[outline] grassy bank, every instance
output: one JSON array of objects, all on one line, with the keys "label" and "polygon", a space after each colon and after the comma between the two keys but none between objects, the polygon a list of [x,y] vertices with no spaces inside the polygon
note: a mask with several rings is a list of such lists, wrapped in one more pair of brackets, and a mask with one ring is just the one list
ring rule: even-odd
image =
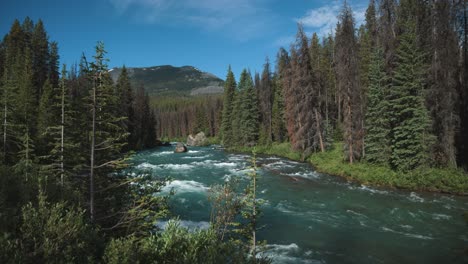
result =
[{"label": "grassy bank", "polygon": [[[316,153],[307,159],[319,172],[339,176],[368,185],[381,186],[420,191],[427,191],[460,194],[468,195],[468,174],[458,169],[423,168],[406,173],[398,172],[394,171],[387,166],[381,166],[364,162],[360,162],[352,164],[343,161],[342,143],[336,143],[331,150],[324,153]],[[301,154],[291,150],[289,143],[282,143],[269,146],[260,146],[256,147],[257,153],[261,154],[274,155],[283,157],[298,161],[301,160]],[[240,148],[233,148],[232,151],[245,152],[252,152],[253,148],[245,147]]]}]

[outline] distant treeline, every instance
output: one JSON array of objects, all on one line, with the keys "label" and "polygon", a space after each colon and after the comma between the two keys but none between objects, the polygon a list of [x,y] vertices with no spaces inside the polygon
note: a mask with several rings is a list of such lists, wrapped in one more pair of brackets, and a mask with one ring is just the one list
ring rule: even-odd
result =
[{"label": "distant treeline", "polygon": [[190,134],[195,134],[202,131],[208,136],[214,137],[218,135],[221,121],[222,103],[222,95],[207,95],[209,96],[185,97],[152,97],[151,102],[153,108],[157,119],[157,134],[163,139],[171,139],[185,137]]},{"label": "distant treeline", "polygon": [[225,85],[224,104],[221,129],[222,141],[227,146],[250,145],[289,141],[293,149],[302,152],[304,156],[317,151],[327,151],[333,140],[344,141],[344,160],[351,163],[362,160],[377,164],[388,165],[397,170],[407,171],[423,166],[454,167],[466,167],[468,163],[468,112],[467,1],[371,0],[367,9],[365,23],[358,28],[349,5],[345,4],[341,11],[335,34],[321,37],[314,33],[309,40],[302,25],[298,26],[296,40],[291,46],[289,52],[282,48],[278,52],[275,69],[272,73],[268,59],[262,73],[253,77],[244,70],[237,85],[230,68]]}]

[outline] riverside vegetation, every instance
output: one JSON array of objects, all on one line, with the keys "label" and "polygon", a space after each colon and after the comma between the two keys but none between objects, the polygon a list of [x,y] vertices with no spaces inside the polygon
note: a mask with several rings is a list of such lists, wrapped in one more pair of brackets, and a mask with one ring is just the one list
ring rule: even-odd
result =
[{"label": "riverside vegetation", "polygon": [[[14,21],[9,32],[0,43],[0,114],[2,121],[0,184],[0,262],[5,263],[39,263],[88,262],[120,263],[151,262],[172,263],[269,262],[256,256],[255,225],[256,217],[255,194],[249,191],[241,208],[235,208],[235,213],[243,212],[245,228],[226,236],[216,227],[191,233],[173,222],[163,231],[155,227],[156,220],[169,214],[168,196],[156,196],[167,181],[155,181],[149,174],[127,175],[124,169],[129,165],[131,152],[155,146],[157,137],[187,136],[180,133],[204,131],[209,135],[218,137],[226,147],[234,149],[255,146],[260,151],[305,160],[309,157],[319,170],[350,177],[365,182],[421,190],[466,193],[468,153],[468,72],[467,1],[371,0],[366,13],[366,22],[356,30],[352,11],[346,2],[339,17],[335,35],[307,37],[301,25],[290,51],[280,49],[273,74],[268,59],[261,74],[252,75],[244,69],[237,84],[231,70],[228,71],[223,100],[213,96],[208,107],[201,102],[197,106],[175,107],[168,103],[165,120],[190,113],[192,117],[182,130],[178,122],[170,121],[157,128],[156,120],[163,114],[151,110],[150,102],[158,102],[147,95],[143,87],[133,89],[124,67],[115,85],[110,77],[104,45],[99,42],[91,62],[83,55],[78,65],[59,67],[58,43],[49,41],[43,24],[27,18],[22,22]],[[221,219],[232,219],[230,208],[220,211]]]},{"label": "riverside vegetation", "polygon": [[324,36],[321,40],[315,32],[311,39],[307,37],[302,26],[298,26],[297,36],[289,51],[281,48],[277,56],[275,71],[271,72],[269,59],[265,63],[263,71],[253,77],[249,71],[244,69],[237,84],[231,69],[227,72],[220,136],[221,141],[228,149],[249,151],[254,144],[261,153],[281,155],[297,160],[309,160],[322,172],[343,176],[368,184],[382,185],[415,190],[423,190],[466,194],[468,188],[467,161],[468,94],[467,75],[467,1],[441,1],[383,0],[378,2],[371,0],[367,9],[365,23],[356,30],[352,9],[345,3],[340,14],[335,35]]},{"label": "riverside vegetation", "polygon": [[[223,231],[223,240],[219,236],[219,228],[190,232],[173,220],[164,230],[157,229],[156,222],[169,214],[168,195],[157,195],[168,180],[156,180],[149,174],[128,175],[125,170],[131,163],[131,155],[135,151],[156,146],[156,118],[150,106],[150,98],[142,86],[133,90],[125,66],[115,84],[110,77],[104,44],[99,41],[91,62],[83,55],[79,64],[68,68],[64,64],[60,74],[57,42],[50,42],[41,19],[36,23],[27,17],[23,22],[14,21],[9,32],[0,44],[0,74],[2,130],[2,141],[0,151],[0,263],[235,263],[269,263],[268,259],[255,255],[256,244],[249,241],[255,232],[249,223],[256,220],[256,210],[254,206],[252,218],[247,213],[248,205],[252,204],[250,196],[241,197],[240,206],[233,209],[236,216],[242,213],[245,217],[241,224]],[[225,211],[219,210],[216,214],[221,218]]]}]

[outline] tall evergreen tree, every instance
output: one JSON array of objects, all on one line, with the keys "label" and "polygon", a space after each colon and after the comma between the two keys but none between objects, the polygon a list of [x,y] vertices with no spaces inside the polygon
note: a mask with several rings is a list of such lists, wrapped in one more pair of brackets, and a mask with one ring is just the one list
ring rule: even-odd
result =
[{"label": "tall evergreen tree", "polygon": [[375,47],[377,44],[378,34],[378,30],[377,13],[375,0],[370,0],[369,5],[366,11],[365,20],[365,28],[367,33],[368,33],[370,41],[372,47]]},{"label": "tall evergreen tree", "polygon": [[393,86],[390,93],[391,115],[392,129],[391,136],[392,140],[391,144],[392,148],[390,163],[394,168],[403,171],[411,170],[420,166],[428,164],[430,147],[433,142],[433,137],[429,134],[430,123],[430,119],[428,111],[425,105],[423,83],[427,68],[423,63],[424,59],[422,51],[418,48],[414,22],[409,21],[406,26],[406,31],[400,36],[400,43],[397,53],[397,65],[393,81]]},{"label": "tall evergreen tree", "polygon": [[336,40],[336,56],[338,89],[343,101],[343,136],[345,144],[345,159],[351,163],[360,159],[362,155],[363,143],[362,118],[363,118],[361,103],[361,88],[359,84],[358,57],[358,49],[354,32],[354,20],[351,8],[345,3],[340,15],[340,27],[337,27]]},{"label": "tall evergreen tree", "polygon": [[261,76],[260,83],[258,87],[259,101],[259,107],[261,122],[261,134],[264,136],[261,139],[263,144],[270,144],[272,141],[272,114],[273,94],[270,65],[269,59],[267,57],[266,59]]},{"label": "tall evergreen tree", "polygon": [[226,80],[224,86],[224,91],[222,117],[221,131],[222,141],[225,146],[230,146],[234,144],[233,137],[233,126],[232,128],[233,110],[234,100],[236,88],[236,83],[235,78],[230,66],[229,66],[227,75]]},{"label": "tall evergreen tree", "polygon": [[241,145],[255,145],[258,139],[259,133],[259,116],[258,103],[257,92],[254,87],[254,85],[251,74],[245,68],[241,74],[239,82],[240,114],[240,125],[239,129],[241,142]]},{"label": "tall evergreen tree", "polygon": [[458,58],[458,42],[457,37],[450,20],[453,15],[450,2],[446,1],[434,1],[432,40],[432,59],[430,77],[430,84],[428,99],[433,122],[433,131],[437,138],[435,149],[435,154],[436,162],[443,166],[447,166],[456,167],[456,158],[455,137],[459,122],[458,105],[459,95],[457,89],[459,77],[458,74],[458,63],[454,58]]},{"label": "tall evergreen tree", "polygon": [[285,111],[284,92],[284,88],[287,77],[287,72],[289,68],[289,56],[287,52],[284,48],[280,48],[280,49],[277,55],[276,63],[276,67],[274,76],[272,80],[273,86],[273,95],[272,118],[272,128],[273,140],[279,142],[283,142],[287,137],[287,133],[285,119]]},{"label": "tall evergreen tree", "polygon": [[128,140],[128,144],[125,146],[125,150],[135,149],[136,142],[138,139],[135,134],[134,128],[135,124],[133,101],[134,101],[133,89],[131,85],[127,70],[125,66],[123,66],[120,74],[117,80],[116,87],[117,92],[118,96],[118,103],[120,106],[120,111],[119,115],[126,118],[122,121],[122,125],[129,134]]},{"label": "tall evergreen tree", "polygon": [[458,163],[468,171],[468,139],[466,136],[468,133],[468,2],[460,0],[455,2],[454,8],[456,15],[454,18],[456,27],[458,34],[458,41],[460,44],[459,68],[461,73],[459,83],[459,93],[461,97],[461,102],[459,110],[460,114],[460,130],[457,137],[458,155]]},{"label": "tall evergreen tree", "polygon": [[53,87],[58,87],[59,85],[59,60],[58,45],[56,41],[50,43],[49,49],[49,53],[48,70],[48,77]]},{"label": "tall evergreen tree", "polygon": [[[96,52],[94,56],[94,61],[91,65],[91,70],[90,75],[93,84],[89,97],[91,114],[90,149],[89,199],[90,215],[92,221],[96,221],[101,216],[105,215],[108,208],[104,205],[109,201],[104,200],[106,193],[101,190],[109,188],[110,180],[108,177],[109,170],[119,168],[123,166],[120,152],[126,143],[128,134],[120,124],[126,118],[119,115],[118,97],[112,84],[112,81],[108,73],[106,54],[103,43],[99,42],[96,47]],[[95,210],[99,207],[99,211]]]},{"label": "tall evergreen tree", "polygon": [[397,45],[396,39],[397,35],[396,23],[397,9],[398,4],[396,0],[381,0],[379,3],[378,14],[379,31],[378,40],[379,45],[383,48],[386,64],[386,69],[387,73],[391,75],[393,71],[395,58],[395,52]]},{"label": "tall evergreen tree", "polygon": [[286,94],[286,116],[287,120],[289,137],[290,137],[293,149],[302,151],[304,157],[314,150],[319,149],[323,151],[325,147],[323,137],[323,121],[322,114],[320,110],[320,86],[317,76],[312,68],[308,41],[303,29],[302,25],[299,25],[295,43],[291,51],[291,83]]},{"label": "tall evergreen tree", "polygon": [[331,138],[332,133],[331,132],[332,128],[338,119],[338,108],[337,110],[338,100],[336,82],[336,73],[334,65],[334,39],[330,34],[327,38],[323,38],[322,49],[322,62],[320,63],[321,67],[322,77],[323,90],[325,94],[325,109],[324,114],[325,120],[327,141],[331,141],[330,136]]},{"label": "tall evergreen tree", "polygon": [[[36,99],[38,103],[42,92],[41,90],[45,82],[48,77],[49,69],[48,70],[49,51],[48,47],[49,47],[48,37],[42,21],[40,19],[34,27],[32,34],[31,47],[32,56],[33,78],[33,85],[36,90]],[[52,82],[52,85],[57,85],[57,83]]]},{"label": "tall evergreen tree", "polygon": [[385,62],[383,57],[383,53],[381,49],[375,49],[372,55],[369,74],[368,73],[369,84],[368,103],[366,117],[367,134],[365,138],[366,158],[369,161],[373,163],[384,164],[388,164],[391,152],[390,145],[390,114],[389,93],[389,87],[385,69]]}]

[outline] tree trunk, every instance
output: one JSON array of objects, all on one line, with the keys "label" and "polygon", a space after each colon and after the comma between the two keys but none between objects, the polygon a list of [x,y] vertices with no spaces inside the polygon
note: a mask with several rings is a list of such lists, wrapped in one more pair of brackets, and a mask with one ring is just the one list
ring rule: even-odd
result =
[{"label": "tree trunk", "polygon": [[[64,128],[65,112],[65,108],[64,104],[65,98],[65,88],[64,79],[62,79],[62,86],[61,115],[61,145],[60,154],[61,152],[60,159],[61,179],[61,184],[63,189],[64,183]],[[64,78],[64,76],[61,77]]]},{"label": "tree trunk", "polygon": [[[6,152],[7,130],[7,124],[8,126],[7,119],[8,115],[7,114],[8,109],[7,106],[7,98],[6,100],[7,94],[5,94],[4,108],[4,119],[3,144],[3,148],[4,162],[6,162]],[[4,92],[7,93],[7,91]]]},{"label": "tree trunk", "polygon": [[320,121],[318,112],[316,108],[314,108],[316,120],[317,129],[319,136],[319,140],[320,144],[321,152],[325,152],[324,144],[322,136],[322,133],[320,129]]},{"label": "tree trunk", "polygon": [[90,217],[92,222],[94,222],[95,216],[94,195],[94,165],[95,143],[96,121],[96,78],[95,76],[93,87],[93,92],[92,113],[92,124],[91,143],[90,164]]}]

